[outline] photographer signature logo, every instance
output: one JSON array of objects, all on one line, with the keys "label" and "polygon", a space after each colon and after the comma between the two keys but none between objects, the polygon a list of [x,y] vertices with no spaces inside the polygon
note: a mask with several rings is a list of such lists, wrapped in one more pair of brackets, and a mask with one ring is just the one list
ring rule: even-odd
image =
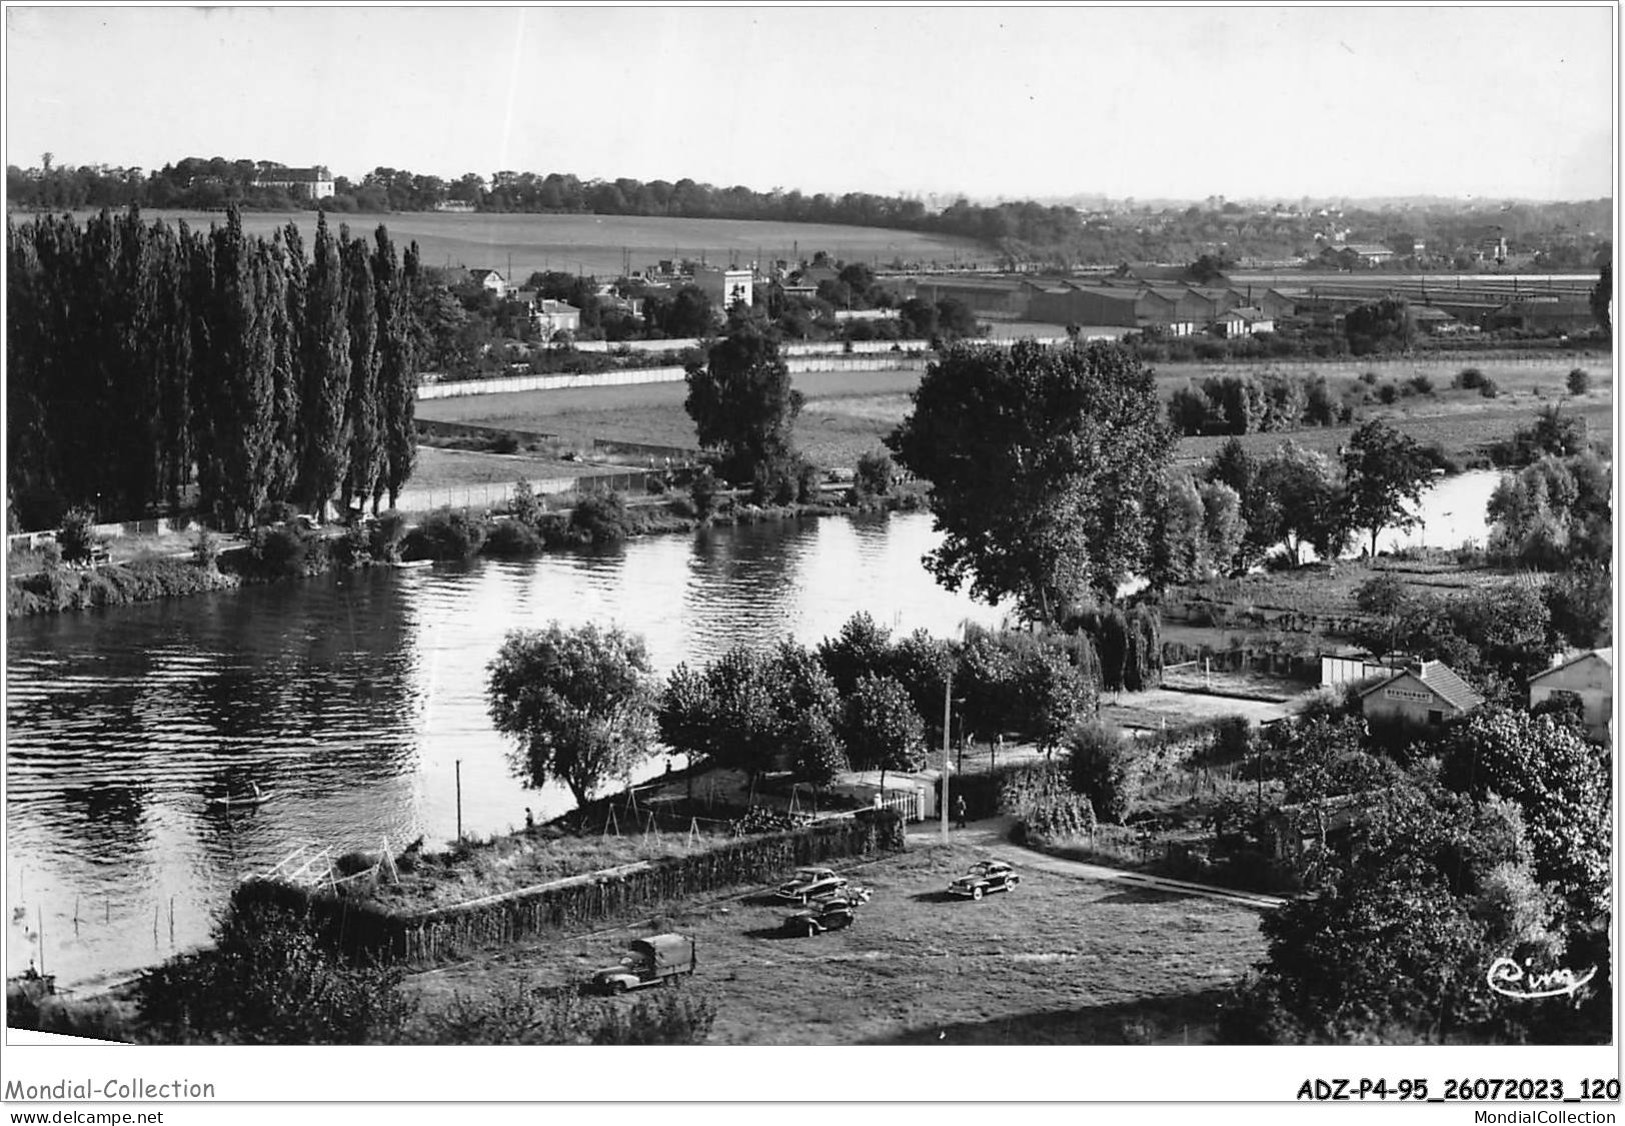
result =
[{"label": "photographer signature logo", "polygon": [[1533,999],[1571,995],[1591,980],[1597,971],[1595,966],[1578,975],[1566,967],[1543,973],[1532,972],[1527,963],[1521,965],[1513,959],[1502,957],[1493,962],[1487,974],[1488,985],[1495,992],[1503,996],[1518,999]]}]

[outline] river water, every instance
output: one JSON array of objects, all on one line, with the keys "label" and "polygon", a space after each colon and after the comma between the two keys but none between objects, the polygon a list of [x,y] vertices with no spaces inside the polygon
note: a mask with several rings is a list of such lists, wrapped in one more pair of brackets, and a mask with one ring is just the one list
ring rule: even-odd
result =
[{"label": "river water", "polygon": [[[660,675],[682,661],[702,665],[738,642],[762,647],[786,636],[814,645],[861,609],[896,631],[956,635],[963,620],[996,625],[1003,613],[937,587],[919,560],[940,541],[925,514],[772,523],[641,539],[610,549],[401,571],[380,570],[110,610],[12,621],[7,639],[6,958],[8,975],[37,958],[65,984],[87,983],[155,962],[206,938],[212,914],[238,879],[267,870],[299,847],[398,850],[420,836],[433,848],[456,837],[459,775],[464,832],[483,835],[522,825],[526,805],[544,818],[572,804],[564,790],[526,791],[508,769],[507,744],[492,731],[483,700],[484,669],[508,629],[549,623],[617,625],[643,636]],[[1396,541],[1453,547],[1484,534],[1482,511],[1495,475],[1469,474],[1443,482],[1425,497],[1426,525]],[[262,807],[230,812],[208,807],[205,795],[253,781],[271,796]]]},{"label": "river water", "polygon": [[[456,837],[459,770],[463,829],[481,835],[522,825],[526,805],[545,817],[573,804],[564,790],[526,791],[508,770],[507,745],[491,728],[483,700],[484,669],[510,627],[612,623],[644,636],[656,671],[712,660],[736,642],[764,646],[788,635],[809,645],[833,634],[859,609],[895,630],[955,634],[964,619],[996,625],[1003,613],[940,589],[918,562],[938,541],[925,514],[781,522],[635,540],[618,548],[403,571],[374,571],[118,609],[12,622],[7,645],[7,973],[40,955],[65,984],[150,963],[206,937],[211,913],[238,878],[269,869],[303,842],[336,849],[402,847],[421,835],[434,847]],[[271,796],[256,810],[209,809],[204,795],[251,781]]]}]

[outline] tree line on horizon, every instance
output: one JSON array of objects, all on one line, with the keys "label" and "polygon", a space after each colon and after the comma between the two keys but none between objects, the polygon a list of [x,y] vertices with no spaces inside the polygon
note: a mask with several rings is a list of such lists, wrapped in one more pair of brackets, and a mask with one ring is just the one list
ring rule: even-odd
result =
[{"label": "tree line on horizon", "polygon": [[415,242],[400,256],[383,225],[370,243],[341,226],[336,238],[322,216],[309,255],[295,223],[266,238],[246,234],[236,208],[207,232],[105,212],[81,224],[69,216],[40,216],[20,224],[7,220],[8,503],[12,521],[26,527],[50,526],[70,507],[87,507],[103,519],[193,508],[222,529],[241,529],[269,504],[289,503],[318,514],[336,497],[344,508],[388,495],[391,506],[412,471],[422,270]]},{"label": "tree line on horizon", "polygon": [[[482,212],[620,215],[766,221],[892,228],[966,239],[996,249],[1007,264],[1035,259],[1062,265],[1192,261],[1220,246],[1235,255],[1282,258],[1311,245],[1323,220],[1295,214],[1255,214],[1220,196],[1182,210],[1142,207],[1105,219],[1070,206],[1025,200],[980,204],[961,197],[938,213],[917,199],[864,192],[823,193],[716,186],[693,180],[584,179],[568,173],[494,172],[489,180],[474,171],[453,179],[379,166],[355,181],[336,175],[335,194],[319,203],[330,212],[420,212],[454,201]],[[252,209],[284,210],[318,205],[278,187],[256,187],[260,174],[281,167],[273,162],[190,157],[157,169],[55,166],[45,153],[38,168],[7,167],[7,190],[11,206],[57,210],[131,206],[217,210],[233,204]],[[1512,203],[1494,212],[1446,203],[1393,211],[1356,208],[1341,216],[1355,240],[1408,245],[1412,235],[1451,246],[1466,245],[1492,231],[1540,253],[1551,268],[1580,268],[1610,258],[1611,200]]]}]

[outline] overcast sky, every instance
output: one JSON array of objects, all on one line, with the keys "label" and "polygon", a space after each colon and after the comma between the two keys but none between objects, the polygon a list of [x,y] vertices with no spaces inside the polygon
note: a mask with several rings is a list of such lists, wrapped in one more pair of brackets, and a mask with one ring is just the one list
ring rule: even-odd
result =
[{"label": "overcast sky", "polygon": [[192,155],[322,164],[354,180],[380,165],[451,177],[506,169],[791,189],[1049,197],[1077,193],[1157,198],[1431,195],[1579,199],[1612,194],[1614,9],[1590,7],[805,8],[346,8],[97,8],[8,7],[6,55],[6,161],[28,168],[49,150],[57,163],[155,167]]}]

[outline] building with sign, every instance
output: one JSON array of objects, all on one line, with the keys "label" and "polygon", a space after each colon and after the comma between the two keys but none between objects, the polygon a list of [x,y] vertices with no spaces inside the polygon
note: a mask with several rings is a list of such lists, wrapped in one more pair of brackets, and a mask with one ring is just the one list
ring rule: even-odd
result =
[{"label": "building with sign", "polygon": [[1458,674],[1440,661],[1430,660],[1400,671],[1363,692],[1359,697],[1362,713],[1366,718],[1434,725],[1470,711],[1482,704],[1485,700],[1463,681]]}]

